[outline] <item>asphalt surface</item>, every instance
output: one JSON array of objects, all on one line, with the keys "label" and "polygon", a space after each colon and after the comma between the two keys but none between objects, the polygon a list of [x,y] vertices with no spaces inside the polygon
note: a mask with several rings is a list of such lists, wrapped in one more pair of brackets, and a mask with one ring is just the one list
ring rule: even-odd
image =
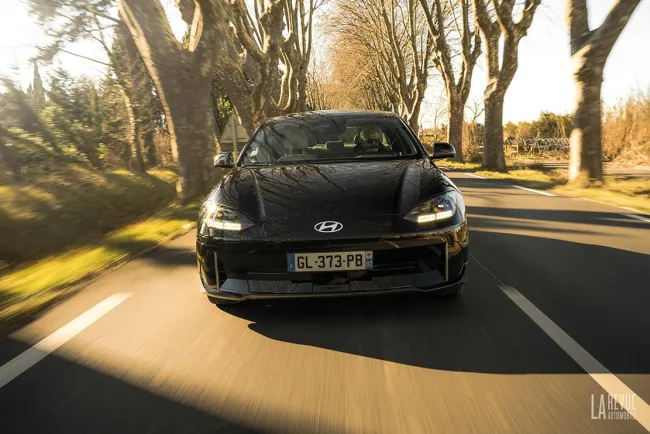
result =
[{"label": "asphalt surface", "polygon": [[[422,295],[257,303],[226,309],[215,308],[200,292],[193,253],[195,233],[190,233],[109,273],[29,325],[0,340],[0,385],[8,362],[23,353],[17,365],[32,357],[24,372],[0,387],[0,433],[80,432],[133,433],[165,432],[191,433],[268,432],[365,432],[626,433],[647,432],[639,421],[598,419],[600,398],[609,392],[600,385],[619,380],[634,393],[626,398],[641,413],[650,400],[650,223],[624,216],[630,212],[583,200],[545,196],[511,187],[508,183],[453,173],[452,178],[464,192],[471,228],[469,282],[461,299],[451,300]],[[571,345],[561,346],[544,331],[550,328],[509,296],[512,287],[602,365],[586,369],[576,361]],[[53,338],[27,350],[55,332]],[[74,319],[73,325],[56,332]]]}]

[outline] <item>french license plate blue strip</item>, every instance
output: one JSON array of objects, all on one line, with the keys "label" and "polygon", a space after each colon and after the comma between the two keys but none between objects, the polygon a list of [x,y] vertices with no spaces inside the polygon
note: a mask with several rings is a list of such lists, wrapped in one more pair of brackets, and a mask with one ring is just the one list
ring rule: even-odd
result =
[{"label": "french license plate blue strip", "polygon": [[293,253],[288,253],[287,256],[288,268],[288,272],[295,272],[295,254]]}]

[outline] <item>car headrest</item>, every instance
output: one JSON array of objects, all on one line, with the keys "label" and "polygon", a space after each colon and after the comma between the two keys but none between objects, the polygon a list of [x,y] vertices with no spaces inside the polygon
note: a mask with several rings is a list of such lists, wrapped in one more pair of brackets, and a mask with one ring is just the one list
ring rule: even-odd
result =
[{"label": "car headrest", "polygon": [[284,147],[288,149],[290,154],[302,154],[306,148],[314,147],[317,143],[317,139],[314,135],[308,134],[303,135],[295,135],[291,137],[286,137],[284,141]]},{"label": "car headrest", "polygon": [[339,141],[330,141],[326,142],[326,146],[328,150],[335,152],[342,152],[345,150],[345,146],[343,141],[337,140]]}]

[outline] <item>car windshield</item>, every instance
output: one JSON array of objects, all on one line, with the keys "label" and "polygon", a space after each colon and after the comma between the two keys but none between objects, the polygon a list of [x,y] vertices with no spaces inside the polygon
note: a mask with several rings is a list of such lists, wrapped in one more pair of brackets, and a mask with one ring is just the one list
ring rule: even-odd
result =
[{"label": "car windshield", "polygon": [[262,126],[255,134],[240,161],[244,165],[254,165],[258,164],[269,165],[321,161],[334,162],[339,161],[413,158],[420,157],[420,151],[410,134],[398,119],[382,116],[341,117],[335,116],[309,116],[291,117],[269,122]]}]

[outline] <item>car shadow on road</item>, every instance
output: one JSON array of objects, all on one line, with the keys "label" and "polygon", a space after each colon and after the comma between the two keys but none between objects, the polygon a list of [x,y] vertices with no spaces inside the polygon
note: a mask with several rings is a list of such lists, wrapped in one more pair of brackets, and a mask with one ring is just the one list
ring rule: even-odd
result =
[{"label": "car shadow on road", "polygon": [[[496,290],[491,290],[492,302],[479,293],[487,289],[482,283],[477,282],[466,287],[466,294],[457,300],[436,298],[430,294],[406,294],[402,295],[336,299],[276,301],[269,303],[258,302],[223,308],[229,313],[252,321],[248,328],[270,339],[296,344],[310,346],[417,367],[450,371],[511,374],[544,373],[582,373],[577,366],[564,359],[544,340],[540,332],[522,318]],[[470,279],[475,280],[476,273],[472,271]]]},{"label": "car shadow on road", "polygon": [[[273,340],[316,347],[423,368],[467,372],[510,374],[545,373],[585,373],[542,330],[499,289],[500,283],[473,258],[468,267],[469,282],[463,295],[457,299],[438,298],[432,294],[420,293],[386,296],[322,299],[260,301],[222,308],[225,312],[251,321],[248,328]],[[642,310],[630,309],[630,301],[617,301],[615,291],[620,291],[621,272],[626,273],[635,285],[628,295],[636,297],[641,306],[650,306],[650,294],[642,289],[648,280],[642,276],[650,267],[650,256],[621,250],[545,238],[489,232],[474,232],[471,250],[477,258],[490,257],[488,268],[502,281],[516,287],[580,343],[588,343],[587,350],[598,349],[596,357],[615,373],[650,373],[650,351],[641,349],[646,338],[643,330],[650,330],[650,321]],[[499,249],[504,245],[517,245],[510,256],[500,256]],[[595,263],[577,261],[591,254]],[[621,321],[626,321],[622,334],[620,325]],[[530,260],[520,257],[531,254]]]}]

